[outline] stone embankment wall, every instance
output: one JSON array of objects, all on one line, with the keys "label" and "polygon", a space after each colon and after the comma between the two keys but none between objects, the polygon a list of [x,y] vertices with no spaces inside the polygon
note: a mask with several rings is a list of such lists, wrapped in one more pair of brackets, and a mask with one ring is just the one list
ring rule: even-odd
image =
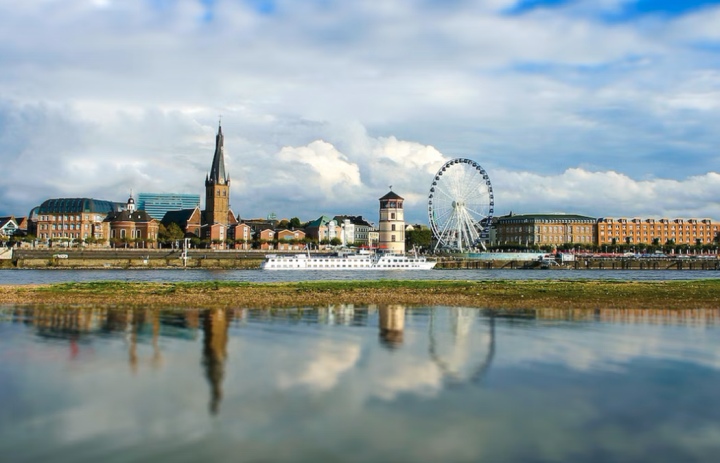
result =
[{"label": "stone embankment wall", "polygon": [[193,250],[188,253],[188,258],[183,261],[181,251],[163,250],[63,250],[17,250],[12,261],[12,266],[18,268],[59,268],[92,269],[117,268],[232,268],[242,269],[259,267],[264,258],[264,254],[253,252],[219,251],[205,250]]},{"label": "stone embankment wall", "polygon": [[[562,265],[551,265],[547,268],[556,269],[595,270],[720,270],[720,260],[713,259],[668,258],[660,259],[586,259],[563,263]],[[457,259],[445,258],[438,261],[436,268],[443,269],[542,269],[540,262],[518,261],[491,261],[472,259]]]},{"label": "stone embankment wall", "polygon": [[[266,253],[255,251],[232,251],[190,250],[187,259],[184,263],[179,250],[32,250],[15,249],[12,260],[0,260],[0,268],[71,268],[82,269],[125,268],[181,268],[258,269]],[[669,258],[657,259],[604,259],[584,259],[549,267],[553,269],[598,270],[720,270],[720,259]],[[460,259],[441,257],[438,261],[436,268],[441,269],[540,269],[540,262],[497,260]]]}]

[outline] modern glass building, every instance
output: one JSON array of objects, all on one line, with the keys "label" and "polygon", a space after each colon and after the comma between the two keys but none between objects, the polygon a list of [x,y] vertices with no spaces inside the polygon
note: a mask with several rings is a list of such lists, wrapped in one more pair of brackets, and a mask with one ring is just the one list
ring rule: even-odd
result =
[{"label": "modern glass building", "polygon": [[146,211],[151,217],[161,220],[168,211],[173,211],[194,208],[200,204],[200,194],[194,194],[158,193],[138,193],[138,209]]}]

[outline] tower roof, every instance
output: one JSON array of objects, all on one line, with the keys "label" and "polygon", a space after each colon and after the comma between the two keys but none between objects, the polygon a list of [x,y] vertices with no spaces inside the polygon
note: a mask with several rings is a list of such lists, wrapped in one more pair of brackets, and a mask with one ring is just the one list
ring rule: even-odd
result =
[{"label": "tower roof", "polygon": [[382,200],[393,199],[398,199],[403,200],[405,199],[392,191],[391,191],[384,196],[378,199]]},{"label": "tower roof", "polygon": [[216,146],[211,169],[208,179],[206,183],[210,184],[223,185],[227,184],[229,180],[225,170],[224,153],[224,138],[220,124],[216,138]]}]

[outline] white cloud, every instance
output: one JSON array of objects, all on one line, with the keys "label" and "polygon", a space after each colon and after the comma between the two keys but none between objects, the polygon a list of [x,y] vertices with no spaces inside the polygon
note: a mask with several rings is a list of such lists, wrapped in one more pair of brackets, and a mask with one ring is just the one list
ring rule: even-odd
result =
[{"label": "white cloud", "polygon": [[278,168],[294,174],[290,177],[302,178],[302,182],[298,185],[299,189],[304,188],[318,188],[326,195],[338,195],[352,191],[353,187],[359,186],[361,182],[358,166],[349,162],[346,157],[332,145],[321,140],[317,140],[304,147],[285,147],[278,152],[277,160]]},{"label": "white cloud", "polygon": [[376,200],[390,186],[407,199],[409,221],[423,221],[429,179],[447,158],[469,157],[483,164],[495,184],[498,211],[572,210],[593,215],[709,215],[720,218],[710,192],[717,191],[711,172],[717,171],[720,116],[720,79],[716,7],[669,18],[655,16],[612,24],[599,15],[621,10],[624,0],[581,2],[514,15],[504,14],[514,1],[432,3],[398,2],[276,2],[275,13],[258,13],[250,3],[218,0],[209,9],[200,2],[163,2],[82,0],[19,2],[0,0],[0,160],[4,171],[0,186],[0,212],[21,214],[48,197],[65,195],[123,199],[130,189],[203,193],[202,181],[209,166],[218,114],[222,114],[235,211],[246,217],[274,213],[310,219],[324,213],[377,214]]}]

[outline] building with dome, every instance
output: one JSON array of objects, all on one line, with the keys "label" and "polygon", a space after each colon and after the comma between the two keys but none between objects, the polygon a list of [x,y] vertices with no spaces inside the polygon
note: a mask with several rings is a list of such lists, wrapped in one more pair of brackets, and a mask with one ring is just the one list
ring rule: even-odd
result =
[{"label": "building with dome", "polygon": [[110,225],[105,220],[109,214],[121,211],[125,205],[117,202],[87,198],[55,198],[46,200],[39,206],[32,209],[28,217],[28,232],[36,236],[41,243],[64,242],[73,242],[77,243],[88,238],[100,243],[107,242],[110,234]]},{"label": "building with dome", "polygon": [[114,247],[125,246],[148,248],[156,248],[158,236],[159,221],[150,216],[146,211],[137,209],[135,201],[131,194],[126,204],[124,210],[109,213],[104,221],[109,225],[109,241]]}]

